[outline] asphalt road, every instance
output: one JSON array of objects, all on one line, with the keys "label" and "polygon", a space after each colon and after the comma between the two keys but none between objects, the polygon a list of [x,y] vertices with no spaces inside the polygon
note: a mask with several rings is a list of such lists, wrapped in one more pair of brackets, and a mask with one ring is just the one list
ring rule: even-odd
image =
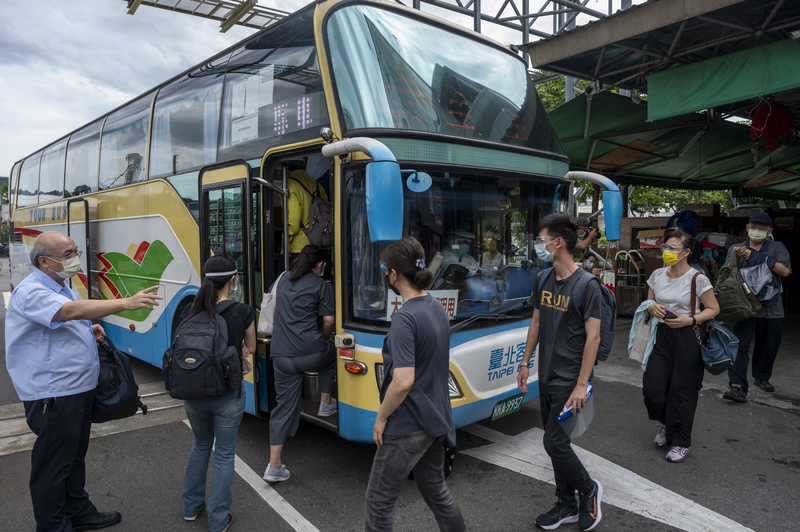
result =
[{"label": "asphalt road", "polygon": [[[693,455],[684,465],[665,462],[665,451],[651,444],[659,425],[647,420],[641,393],[641,372],[625,353],[629,321],[619,320],[616,347],[609,361],[598,366],[595,377],[596,415],[591,427],[573,443],[584,451],[590,472],[607,486],[603,520],[595,530],[612,531],[787,531],[800,529],[800,508],[794,503],[800,484],[800,453],[797,443],[800,432],[800,332],[796,316],[785,319],[783,343],[772,382],[779,391],[773,395],[754,390],[747,405],[731,404],[720,399],[728,379],[706,375],[693,433]],[[231,532],[263,530],[308,530],[341,531],[363,529],[364,496],[375,446],[348,442],[306,421],[284,449],[284,462],[293,474],[289,481],[270,487],[259,479],[268,462],[268,420],[245,416],[239,432]],[[204,512],[193,524],[182,520],[181,486],[192,437],[181,406],[96,427],[87,457],[87,489],[100,511],[119,510],[124,521],[110,531],[198,531],[208,529]],[[547,458],[540,449],[541,420],[537,400],[524,405],[521,411],[494,422],[485,422],[458,430],[459,457],[448,482],[462,510],[470,531],[512,531],[534,529],[533,519],[555,502]],[[0,531],[30,531],[35,529],[28,489],[31,435],[2,438],[26,429],[23,419],[0,421]],[[412,482],[407,483],[397,505],[395,524],[398,531],[437,531],[436,522]],[[0,372],[0,418],[17,416],[22,408],[4,368]],[[136,377],[144,392],[160,392],[160,370],[133,360]],[[0,258],[0,287],[8,291],[8,258]],[[150,399],[151,408],[178,403],[162,396]],[[559,530],[578,530],[577,525],[565,525]]]}]

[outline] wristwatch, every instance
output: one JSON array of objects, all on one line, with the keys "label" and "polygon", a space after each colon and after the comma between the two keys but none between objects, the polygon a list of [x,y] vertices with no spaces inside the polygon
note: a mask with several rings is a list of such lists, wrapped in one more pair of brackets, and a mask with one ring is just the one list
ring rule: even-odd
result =
[{"label": "wristwatch", "polygon": [[697,326],[697,321],[695,316],[691,316],[693,323],[693,327],[696,326]]},{"label": "wristwatch", "polygon": [[520,362],[518,365],[518,369],[520,369],[523,367],[530,367],[530,362],[526,363],[524,362]]}]

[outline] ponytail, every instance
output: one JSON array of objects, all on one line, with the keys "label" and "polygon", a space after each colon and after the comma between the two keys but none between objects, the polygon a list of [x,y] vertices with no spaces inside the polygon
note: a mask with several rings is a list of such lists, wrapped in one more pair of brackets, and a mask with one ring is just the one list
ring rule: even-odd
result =
[{"label": "ponytail", "polygon": [[308,273],[320,262],[325,261],[325,253],[323,249],[317,246],[311,245],[307,245],[295,259],[291,268],[290,282],[295,282]]},{"label": "ponytail", "polygon": [[380,257],[388,270],[393,269],[404,277],[418,290],[424,290],[429,286],[433,279],[433,274],[430,270],[426,268],[424,250],[419,242],[413,237],[407,236],[399,240],[394,242],[384,249]]},{"label": "ponytail", "polygon": [[203,311],[207,311],[213,320],[216,316],[216,304],[219,293],[223,288],[237,274],[236,262],[228,256],[215,256],[208,259],[203,268],[205,276],[197,293],[190,311],[188,318],[192,317]]}]

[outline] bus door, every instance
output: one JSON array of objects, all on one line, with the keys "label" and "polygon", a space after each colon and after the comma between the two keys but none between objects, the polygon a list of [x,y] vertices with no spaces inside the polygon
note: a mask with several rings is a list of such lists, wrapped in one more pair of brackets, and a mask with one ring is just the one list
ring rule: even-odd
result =
[{"label": "bus door", "polygon": [[[298,150],[270,153],[263,162],[261,169],[261,179],[253,179],[262,186],[266,222],[264,234],[265,290],[283,272],[288,270],[290,265],[289,219],[291,207],[286,207],[289,187],[290,173],[303,168],[331,200],[333,177],[330,160],[322,156],[318,146],[311,146]],[[303,381],[303,394],[301,404],[301,418],[334,431],[338,431],[338,416],[319,417],[317,413],[319,406],[319,384],[317,372],[306,372]],[[328,266],[323,273],[323,278],[334,288],[334,281],[333,255]],[[267,400],[271,406],[275,403],[274,392]],[[259,339],[268,343],[270,339]],[[266,367],[272,370],[269,362]]]},{"label": "bus door", "polygon": [[[99,298],[99,294],[93,293],[92,287],[91,262],[90,217],[90,213],[89,202],[84,198],[72,198],[67,201],[66,207],[67,235],[73,239],[79,249],[82,253],[81,259],[82,265],[78,276],[85,285],[87,299]],[[73,288],[73,280],[69,279],[70,287]]]},{"label": "bus door", "polygon": [[[262,263],[260,239],[261,230],[261,196],[252,190],[251,168],[245,161],[238,161],[204,168],[200,174],[200,219],[201,239],[200,243],[201,265],[212,256],[227,255],[235,261],[237,272],[237,288],[228,295],[232,300],[259,308],[262,290]],[[266,384],[259,382],[259,374],[264,374],[255,368],[262,365],[261,360],[265,355],[260,345],[258,356],[251,355],[250,360],[255,370],[244,376],[244,386],[246,394],[246,412],[260,417],[261,395],[266,395]]]}]

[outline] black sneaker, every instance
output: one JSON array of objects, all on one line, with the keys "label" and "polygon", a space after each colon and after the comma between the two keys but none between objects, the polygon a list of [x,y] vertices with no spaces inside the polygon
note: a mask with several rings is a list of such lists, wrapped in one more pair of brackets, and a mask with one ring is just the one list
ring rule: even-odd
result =
[{"label": "black sneaker", "polygon": [[602,519],[601,502],[603,491],[602,485],[597,480],[592,480],[594,486],[591,492],[586,493],[580,492],[579,528],[583,531],[588,531],[594,529]]},{"label": "black sneaker", "polygon": [[774,392],[775,390],[774,386],[773,386],[768,382],[770,381],[763,381],[755,379],[754,382],[755,386],[759,387],[762,390],[766,392]]},{"label": "black sneaker", "polygon": [[538,526],[545,530],[556,530],[561,524],[578,522],[579,516],[579,511],[575,500],[567,500],[559,498],[554,507],[548,512],[537,517],[535,521]]},{"label": "black sneaker", "polygon": [[723,394],[723,398],[727,400],[736,402],[741,403],[747,403],[746,393],[742,390],[744,389],[739,385],[731,385],[729,390]]}]

